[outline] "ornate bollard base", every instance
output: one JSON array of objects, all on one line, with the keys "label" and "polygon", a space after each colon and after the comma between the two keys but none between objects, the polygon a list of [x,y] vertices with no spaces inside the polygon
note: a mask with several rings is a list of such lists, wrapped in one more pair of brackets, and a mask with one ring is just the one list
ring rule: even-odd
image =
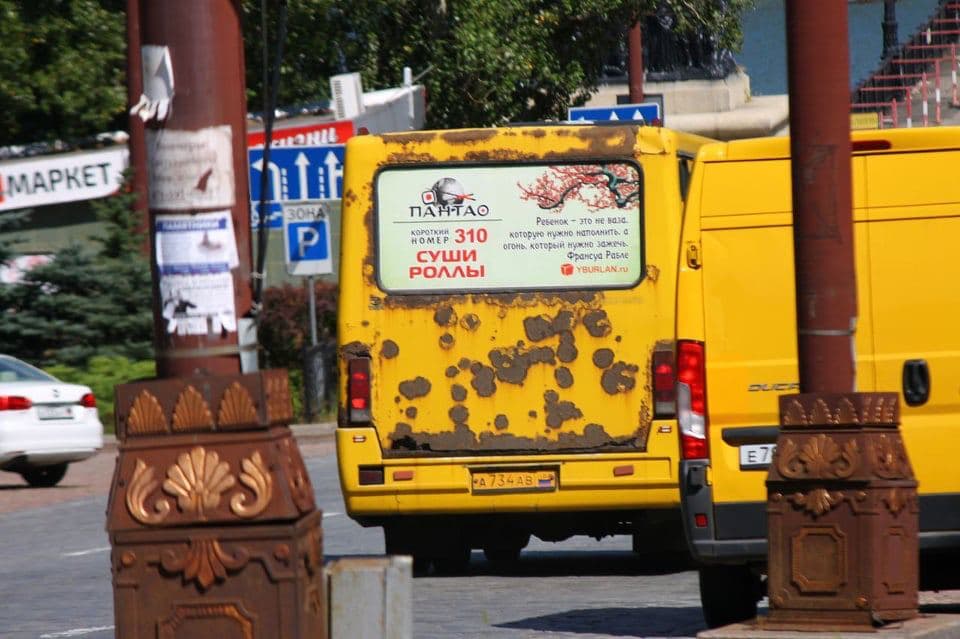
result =
[{"label": "ornate bollard base", "polygon": [[759,621],[764,629],[803,630],[871,630],[884,622],[909,619],[918,615],[918,507],[916,483],[898,427],[898,396],[887,392],[829,395],[806,394],[780,397],[781,428],[776,453],[767,478],[769,616]]},{"label": "ornate bollard base", "polygon": [[116,406],[120,447],[107,510],[107,529],[111,540],[116,636],[123,639],[300,638],[322,639],[327,636],[326,590],[323,572],[322,515],[316,508],[309,477],[289,427],[290,401],[285,371],[266,371],[254,374],[154,380],[118,386]]},{"label": "ornate bollard base", "polygon": [[212,529],[200,527],[125,532],[111,535],[116,636],[126,639],[210,639],[214,637],[234,637],[241,639],[260,637],[324,637],[327,620],[323,571],[323,557],[319,510],[291,524],[263,525]]}]

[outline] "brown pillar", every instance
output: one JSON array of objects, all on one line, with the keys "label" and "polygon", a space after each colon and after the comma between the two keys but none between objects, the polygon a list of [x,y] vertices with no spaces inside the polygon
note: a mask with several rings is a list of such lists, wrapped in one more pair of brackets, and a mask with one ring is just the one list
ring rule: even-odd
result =
[{"label": "brown pillar", "polygon": [[[196,2],[189,0],[166,0],[141,3],[139,27],[142,45],[167,46],[173,68],[174,97],[168,117],[147,121],[146,141],[149,172],[151,243],[154,267],[157,259],[155,237],[157,217],[168,213],[189,214],[229,210],[233,224],[239,264],[232,269],[235,318],[248,314],[251,304],[250,275],[251,256],[246,135],[246,110],[243,47],[238,3],[227,0]],[[155,313],[158,339],[157,360],[159,377],[189,375],[199,372],[226,374],[240,372],[236,321],[211,325],[207,332],[197,333],[196,326],[171,332],[169,319]],[[169,290],[159,306],[171,305]],[[188,292],[192,296],[202,295],[196,290]]]},{"label": "brown pillar", "polygon": [[241,374],[236,320],[250,311],[250,252],[243,59],[238,0],[130,0],[129,27],[130,98],[137,121],[143,113],[147,124],[131,124],[131,139],[135,168],[145,167],[146,179],[135,182],[148,202],[154,282],[158,378],[119,385],[116,389],[116,429],[119,448],[107,511],[107,529],[110,537],[116,635],[122,639],[240,637],[326,638],[327,621],[321,522],[308,474],[289,426],[292,415],[287,371],[271,370]]},{"label": "brown pillar", "polygon": [[787,28],[800,394],[779,397],[780,431],[767,482],[769,616],[760,621],[765,629],[870,631],[878,623],[916,617],[918,602],[918,523],[917,486],[898,427],[899,405],[897,393],[856,392],[855,339],[857,309],[851,193],[847,5],[843,0],[786,0]]},{"label": "brown pillar", "polygon": [[798,345],[800,364],[800,387],[802,392],[850,392],[855,390],[854,338],[857,310],[852,229],[851,152],[849,113],[849,64],[847,3],[827,0],[801,2],[790,0],[786,4],[794,226],[794,241],[796,272]]},{"label": "brown pillar", "polygon": [[628,42],[628,55],[629,99],[631,103],[638,103],[642,102],[644,97],[643,90],[643,67],[641,21],[639,17],[629,31]]}]

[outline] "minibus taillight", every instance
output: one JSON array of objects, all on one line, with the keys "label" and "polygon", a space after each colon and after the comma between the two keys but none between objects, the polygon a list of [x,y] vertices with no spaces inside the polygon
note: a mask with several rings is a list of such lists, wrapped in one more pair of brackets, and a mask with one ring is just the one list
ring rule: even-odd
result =
[{"label": "minibus taillight", "polygon": [[654,419],[671,418],[676,415],[676,378],[675,355],[671,346],[662,346],[658,344],[653,353],[652,360],[654,404]]},{"label": "minibus taillight", "polygon": [[348,396],[349,424],[365,424],[371,421],[370,397],[370,359],[365,357],[359,357],[348,361]]},{"label": "minibus taillight", "polygon": [[707,435],[706,388],[705,375],[705,348],[702,342],[682,340],[678,342],[677,365],[677,413],[680,432],[682,458],[686,460],[695,459],[705,459],[709,457]]}]

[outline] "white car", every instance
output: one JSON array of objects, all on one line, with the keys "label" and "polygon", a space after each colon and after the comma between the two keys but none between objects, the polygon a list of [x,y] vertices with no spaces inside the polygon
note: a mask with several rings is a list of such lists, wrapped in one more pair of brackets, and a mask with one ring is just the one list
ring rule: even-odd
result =
[{"label": "white car", "polygon": [[83,460],[95,454],[103,445],[103,427],[98,416],[95,396],[88,386],[65,383],[22,361],[6,355],[0,355],[0,470],[19,473],[31,486],[44,487],[54,486],[64,477],[69,463]]}]

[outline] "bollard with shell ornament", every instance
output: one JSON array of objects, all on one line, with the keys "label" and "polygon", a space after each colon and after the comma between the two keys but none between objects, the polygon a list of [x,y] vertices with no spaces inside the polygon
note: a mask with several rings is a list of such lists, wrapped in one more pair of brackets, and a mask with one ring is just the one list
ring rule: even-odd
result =
[{"label": "bollard with shell ornament", "polygon": [[178,639],[226,636],[247,639],[266,637],[325,637],[327,620],[320,513],[315,506],[312,487],[297,445],[288,426],[292,415],[286,370],[269,370],[256,373],[149,380],[117,386],[116,397],[119,452],[107,509],[107,528],[111,541],[116,637]]},{"label": "bollard with shell ornament", "polygon": [[917,485],[899,430],[899,406],[897,393],[811,393],[780,397],[781,429],[767,481],[767,502],[769,557],[768,593],[770,602],[769,616],[761,619],[761,627],[768,629],[869,631],[881,623],[917,617],[918,600],[918,514]]}]

